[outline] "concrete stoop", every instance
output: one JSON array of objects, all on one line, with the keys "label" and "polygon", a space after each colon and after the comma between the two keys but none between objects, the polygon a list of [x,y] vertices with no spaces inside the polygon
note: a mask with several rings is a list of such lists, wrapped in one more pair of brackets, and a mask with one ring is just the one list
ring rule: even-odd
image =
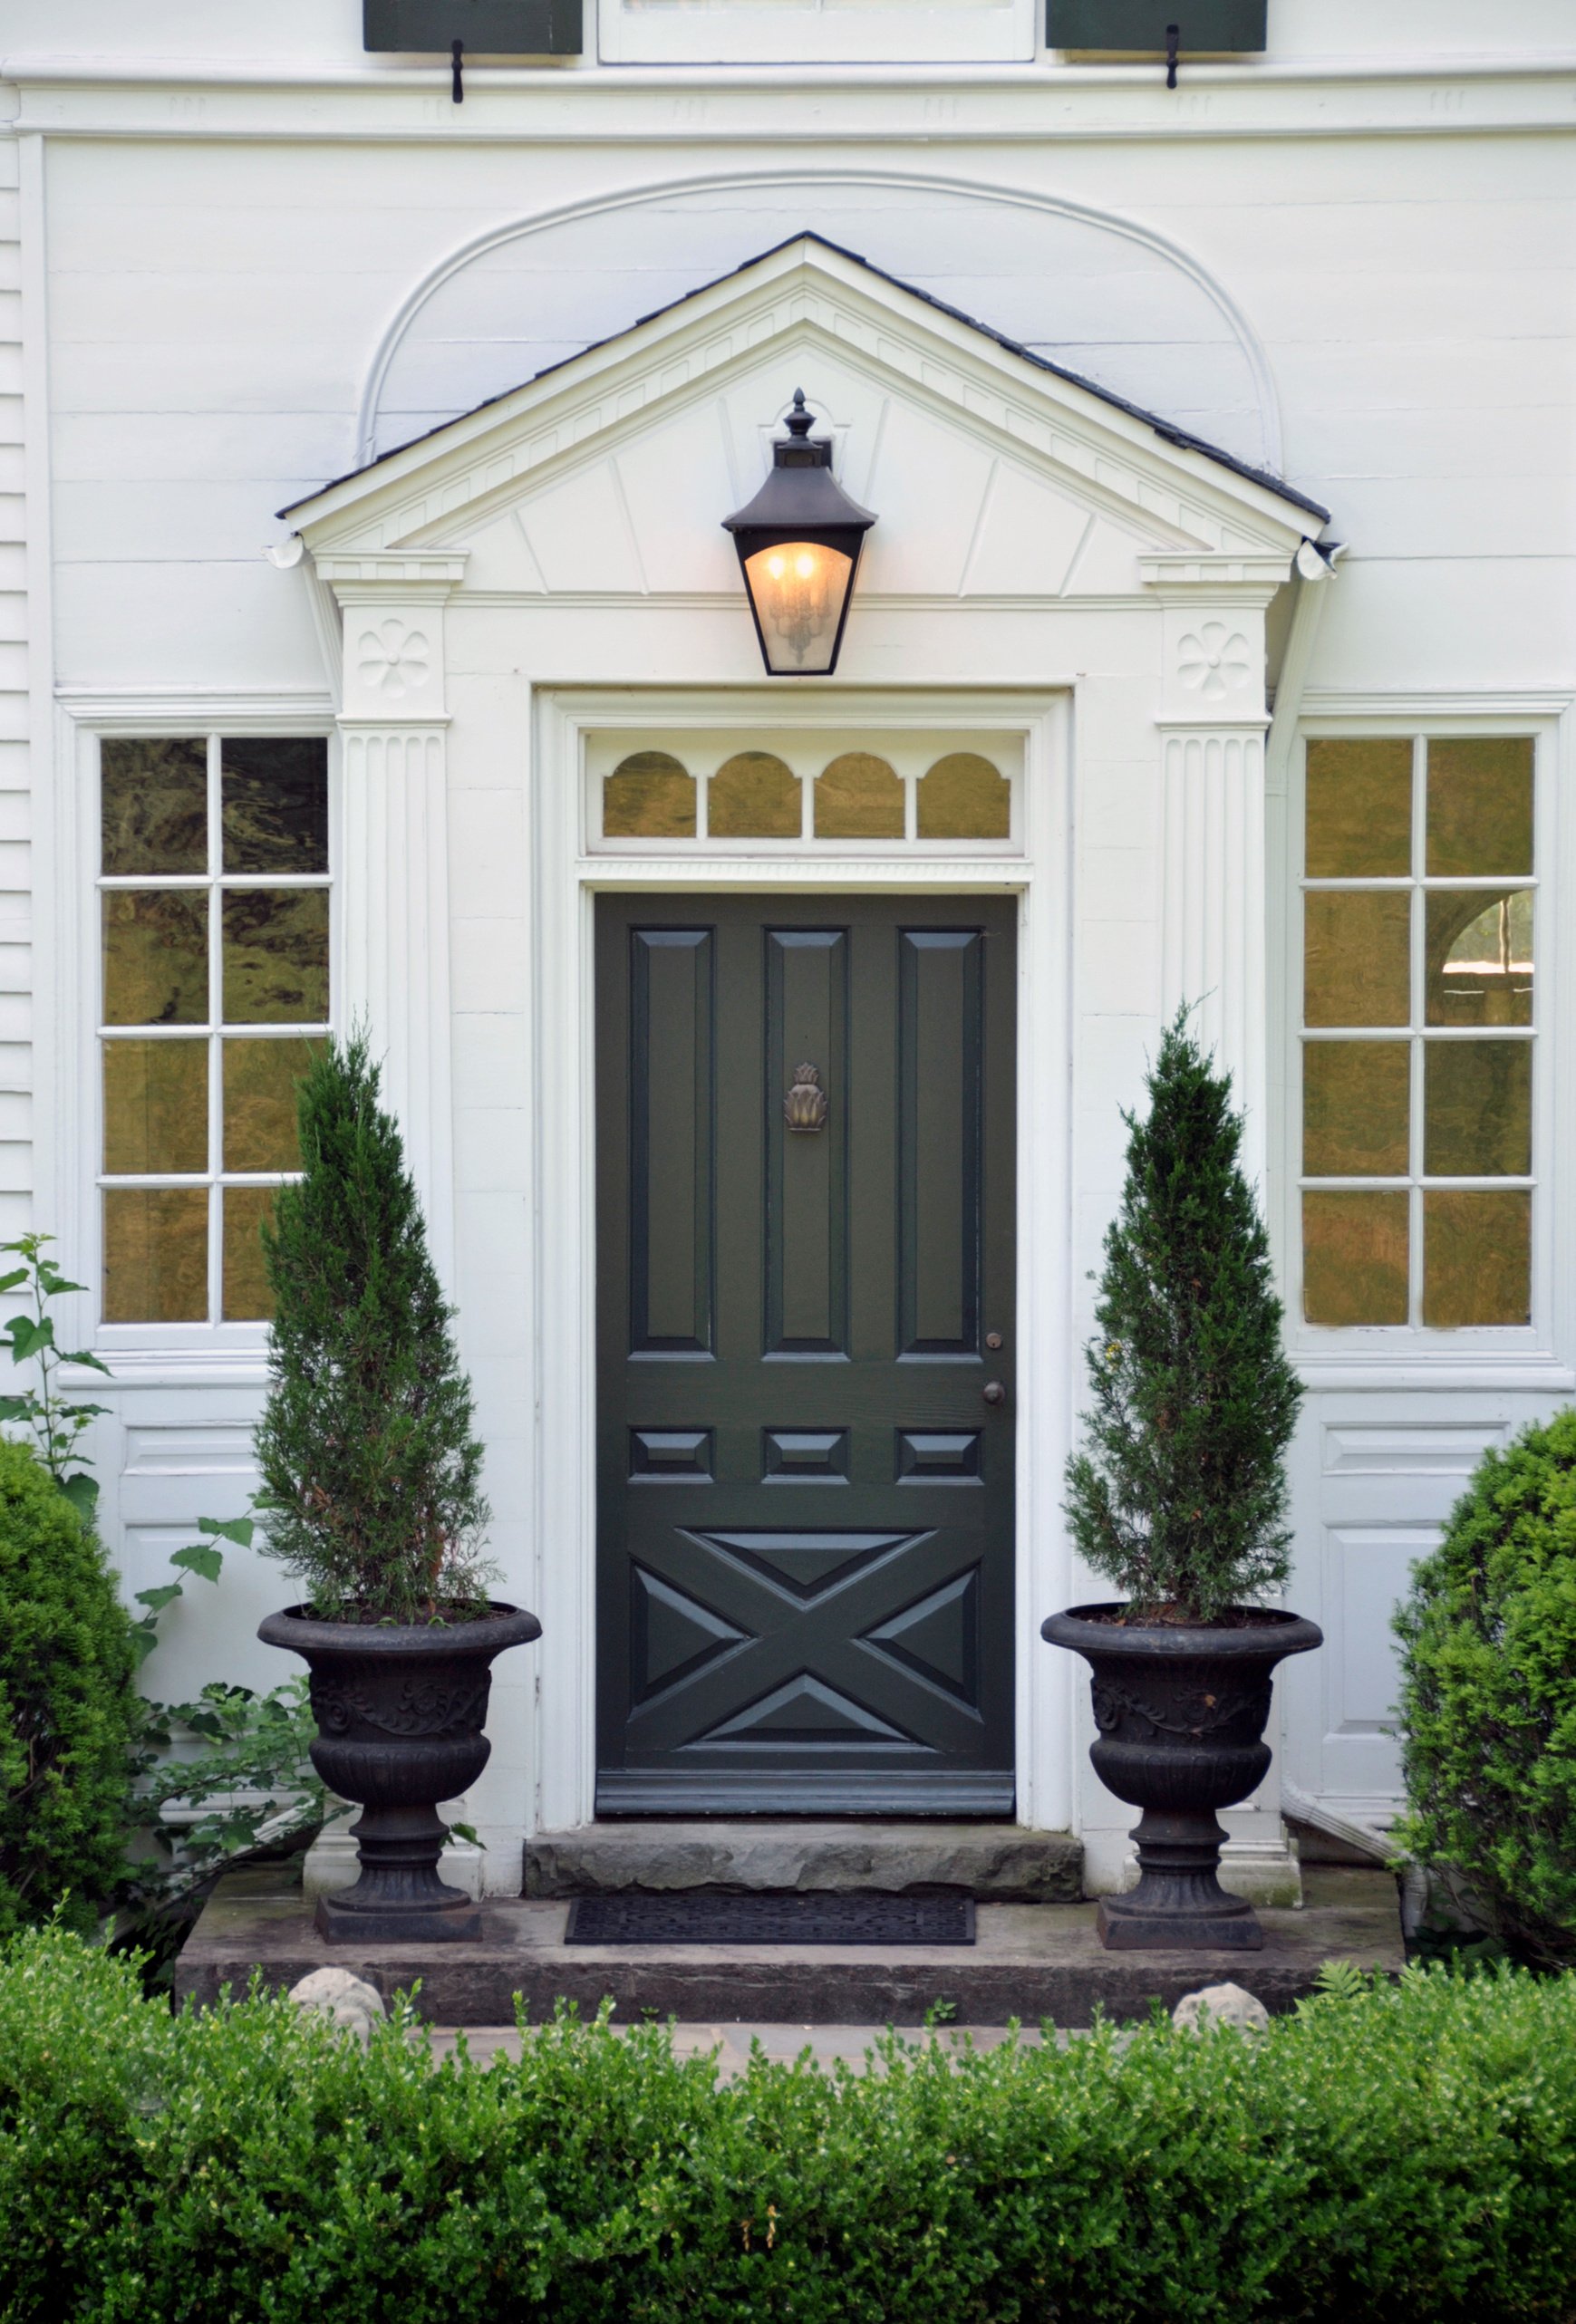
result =
[{"label": "concrete stoop", "polygon": [[1212,1982],[1236,1982],[1279,2011],[1311,1991],[1322,1963],[1336,1959],[1393,1972],[1404,1961],[1395,1881],[1386,1873],[1329,1868],[1310,1873],[1304,1908],[1261,1913],[1266,1941],[1262,1953],[1112,1953],[1097,1943],[1093,1904],[980,1904],[973,1947],[566,1946],[568,1902],[558,1898],[486,1899],[482,1938],[476,1943],[331,1946],[316,1933],[292,1866],[233,1873],[219,1883],[176,1964],[175,1994],[206,2003],[244,1989],[255,1969],[269,1988],[287,1988],[322,1966],[346,1966],[388,1997],[415,1989],[419,2014],[440,2026],[508,2025],[518,1995],[534,2022],[548,2018],[558,2000],[574,2001],[587,2016],[608,1996],[621,2022],[649,2016],[688,2021],[809,2025],[915,2024],[940,2002],[957,2021],[980,2027],[1048,2020],[1065,2028],[1088,2025],[1097,2009],[1119,2020],[1144,2017],[1155,1999],[1170,2009],[1183,1994]]},{"label": "concrete stoop", "polygon": [[524,1893],[527,1898],[562,1898],[627,1891],[672,1892],[707,1888],[732,1893],[764,1891],[905,1893],[937,1886],[966,1889],[980,1901],[1000,1903],[1075,1903],[1082,1895],[1082,1847],[1071,1835],[1001,1824],[807,1822],[742,1819],[731,1822],[602,1823],[574,1830],[537,1834],[526,1844]]}]

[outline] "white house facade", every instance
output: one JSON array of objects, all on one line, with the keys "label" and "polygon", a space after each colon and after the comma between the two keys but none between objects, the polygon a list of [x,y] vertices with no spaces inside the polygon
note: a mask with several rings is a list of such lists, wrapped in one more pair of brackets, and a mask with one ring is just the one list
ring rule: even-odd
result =
[{"label": "white house facade", "polygon": [[[1574,856],[1576,26],[1561,0],[1283,0],[1182,9],[1081,0],[856,5],[663,0],[10,0],[0,14],[0,229],[5,233],[0,681],[0,1202],[86,1284],[72,1327],[111,1367],[94,1441],[107,1541],[131,1592],[156,1583],[200,1517],[243,1510],[268,1335],[256,1225],[294,1161],[291,1084],[314,1036],[365,1023],[400,1118],[478,1398],[500,1596],[536,1609],[544,1638],[498,1664],[466,1877],[515,1894],[529,1835],[645,1816],[979,1817],[1080,1836],[1091,1889],[1123,1879],[1128,1817],[1088,1770],[1087,1692],[1039,1623],[1084,1596],[1059,1509],[1098,1258],[1147,1057],[1183,1003],[1235,1080],[1307,1397],[1293,1457],[1297,1606],[1328,1642],[1281,1673],[1277,1768],[1231,1825],[1227,1883],[1295,1893],[1284,1815],[1348,1840],[1382,1833],[1399,1797],[1390,1612],[1481,1452],[1576,1393]],[[760,487],[798,391],[842,489],[873,516],[834,670],[766,669],[724,519]],[[159,1695],[283,1675],[255,1628],[285,1593],[278,1569],[237,1551],[220,1585],[169,1609],[147,1682]]]}]

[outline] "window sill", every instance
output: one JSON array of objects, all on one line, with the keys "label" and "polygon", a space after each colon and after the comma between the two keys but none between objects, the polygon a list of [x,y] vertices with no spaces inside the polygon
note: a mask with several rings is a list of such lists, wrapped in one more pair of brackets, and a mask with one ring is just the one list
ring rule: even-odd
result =
[{"label": "window sill", "polygon": [[1414,1344],[1389,1353],[1352,1348],[1313,1351],[1291,1349],[1290,1357],[1307,1388],[1317,1393],[1349,1390],[1460,1390],[1571,1393],[1576,1390],[1576,1370],[1546,1349],[1510,1350],[1426,1348]]}]

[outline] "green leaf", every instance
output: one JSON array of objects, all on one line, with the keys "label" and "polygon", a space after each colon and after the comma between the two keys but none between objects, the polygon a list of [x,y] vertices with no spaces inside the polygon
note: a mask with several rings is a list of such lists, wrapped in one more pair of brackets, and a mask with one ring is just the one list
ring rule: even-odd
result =
[{"label": "green leaf", "polygon": [[157,1614],[183,1595],[183,1585],[178,1582],[156,1586],[135,1594],[135,1602],[148,1606],[153,1614]]},{"label": "green leaf", "polygon": [[[14,1289],[27,1280],[27,1268],[17,1268],[0,1279],[0,1295]],[[15,1248],[13,1246],[0,1246],[0,1249]]]},{"label": "green leaf", "polygon": [[82,1471],[76,1471],[61,1481],[60,1490],[85,1521],[92,1521],[95,1512],[101,1489],[97,1480]]},{"label": "green leaf", "polygon": [[[108,1377],[113,1377],[111,1367],[91,1351],[78,1350],[63,1355],[63,1361],[92,1368]],[[95,1411],[102,1409],[98,1407],[83,1407]]]},{"label": "green leaf", "polygon": [[131,1635],[136,1664],[140,1669],[159,1644],[156,1630],[150,1616],[146,1622],[133,1626]]},{"label": "green leaf", "polygon": [[473,1826],[466,1822],[455,1821],[449,1825],[450,1834],[484,1851],[487,1844],[482,1841]]},{"label": "green leaf", "polygon": [[193,1544],[171,1554],[169,1563],[213,1582],[218,1582],[223,1565],[223,1553],[208,1544]]},{"label": "green leaf", "polygon": [[27,1395],[0,1397],[0,1422],[21,1422],[30,1419],[34,1407],[34,1399]]},{"label": "green leaf", "polygon": [[41,1322],[25,1315],[19,1315],[8,1320],[6,1329],[9,1334],[14,1361],[20,1363],[30,1358],[40,1346],[53,1346],[53,1323],[47,1317]]},{"label": "green leaf", "polygon": [[218,1520],[200,1516],[197,1521],[199,1531],[228,1540],[243,1548],[251,1548],[256,1528],[253,1521],[246,1517],[227,1520]]}]

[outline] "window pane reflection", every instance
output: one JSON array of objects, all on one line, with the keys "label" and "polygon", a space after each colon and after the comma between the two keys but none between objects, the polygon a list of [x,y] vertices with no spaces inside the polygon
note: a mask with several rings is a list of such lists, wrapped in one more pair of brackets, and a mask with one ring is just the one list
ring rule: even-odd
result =
[{"label": "window pane reflection", "polygon": [[102,895],[103,968],[103,1023],[115,1025],[201,1024],[208,1019],[208,894],[201,891],[110,891]]},{"label": "window pane reflection", "polygon": [[226,873],[324,873],[328,866],[327,744],[323,738],[226,738],[222,746],[222,823],[223,864]]},{"label": "window pane reflection", "polygon": [[1429,891],[1426,900],[1426,1022],[1432,1025],[1529,1025],[1532,1020],[1534,899],[1532,891],[1524,889],[1493,894],[1481,891]]},{"label": "window pane reflection", "polygon": [[325,1021],[328,1013],[329,902],[325,888],[293,890],[227,890],[223,898],[224,1019],[233,1024]]},{"label": "window pane reflection", "polygon": [[207,743],[203,738],[129,739],[104,738],[101,744],[101,814],[102,872],[107,876],[202,875],[207,870]]}]

